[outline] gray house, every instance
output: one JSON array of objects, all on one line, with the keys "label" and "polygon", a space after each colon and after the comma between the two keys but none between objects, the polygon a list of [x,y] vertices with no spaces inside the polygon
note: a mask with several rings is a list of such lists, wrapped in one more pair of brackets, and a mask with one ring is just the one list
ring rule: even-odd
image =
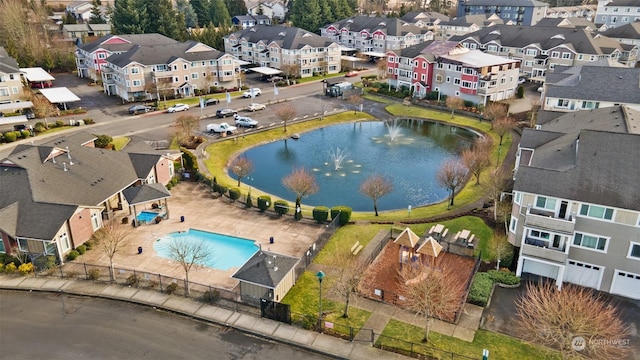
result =
[{"label": "gray house", "polygon": [[517,152],[512,214],[509,229],[509,241],[518,248],[517,276],[527,273],[554,279],[558,287],[567,282],[640,300],[640,192],[638,188],[640,169],[636,164],[640,155],[640,113],[628,107],[619,106],[614,108],[600,109],[563,115],[548,121],[537,129],[525,129]]},{"label": "gray house", "polygon": [[545,17],[548,5],[543,2],[532,0],[459,0],[457,10],[457,17],[468,15],[485,14],[496,14],[506,22],[512,21],[518,25],[525,25],[529,26],[534,25],[541,19]]},{"label": "gray house", "polygon": [[625,25],[640,20],[640,3],[636,0],[598,0],[598,3],[594,22],[601,30],[605,30]]},{"label": "gray house", "polygon": [[300,259],[260,250],[255,254],[237,271],[231,277],[240,280],[240,293],[244,301],[258,304],[261,298],[278,302],[281,301],[296,281],[295,268]]}]

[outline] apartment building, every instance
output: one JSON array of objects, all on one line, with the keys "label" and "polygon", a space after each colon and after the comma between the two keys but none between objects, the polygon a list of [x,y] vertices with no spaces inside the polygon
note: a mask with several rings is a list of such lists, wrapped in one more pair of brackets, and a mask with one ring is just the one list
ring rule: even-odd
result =
[{"label": "apartment building", "polygon": [[601,30],[605,30],[633,23],[640,20],[640,2],[633,0],[598,0],[598,2],[594,22]]},{"label": "apartment building", "polygon": [[193,97],[198,89],[208,92],[211,86],[222,87],[233,87],[238,86],[239,70],[235,57],[212,48],[204,44],[194,41],[161,45],[137,45],[125,52],[109,56],[105,61],[101,72],[104,90],[106,94],[119,96],[126,101],[134,101],[150,99],[160,99],[166,97]]},{"label": "apartment building", "polygon": [[296,70],[299,77],[309,77],[316,73],[338,73],[341,69],[341,55],[340,46],[329,39],[299,28],[291,27],[258,25],[247,29],[230,34],[224,38],[225,52],[245,61],[264,67],[269,67],[281,70],[286,68]]},{"label": "apartment building", "polygon": [[388,79],[392,85],[398,87],[407,87],[414,90],[414,96],[423,97],[427,92],[436,91],[448,96],[455,96],[474,103],[486,104],[488,100],[495,101],[507,99],[513,96],[518,85],[519,61],[483,53],[478,50],[470,50],[461,46],[455,42],[445,41],[434,41],[400,50],[387,52]]},{"label": "apartment building", "polygon": [[525,128],[517,153],[512,213],[509,229],[509,240],[518,250],[517,276],[527,273],[554,279],[559,289],[564,281],[640,300],[640,205],[637,182],[640,175],[640,168],[632,166],[640,155],[640,112],[624,106],[584,111],[578,116],[566,114],[540,125],[537,130]]},{"label": "apartment building", "polygon": [[506,22],[513,21],[516,25],[534,26],[539,20],[545,17],[547,10],[548,4],[534,0],[462,0],[458,2],[457,13],[457,17],[468,15],[487,14],[496,14]]},{"label": "apartment building", "polygon": [[23,92],[23,87],[21,75],[21,72],[15,59],[9,56],[4,47],[0,47],[0,104],[10,103],[21,100]]},{"label": "apartment building", "polygon": [[328,25],[321,29],[321,35],[328,38],[342,46],[358,50],[362,52],[371,52],[384,53],[389,50],[395,50],[404,48],[434,39],[434,33],[430,30],[402,20],[397,18],[390,18],[359,16],[354,16]]}]

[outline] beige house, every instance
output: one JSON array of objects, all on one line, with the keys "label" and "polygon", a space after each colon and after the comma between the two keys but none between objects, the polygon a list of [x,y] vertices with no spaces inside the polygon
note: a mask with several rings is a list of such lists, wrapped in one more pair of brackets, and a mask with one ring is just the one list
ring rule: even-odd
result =
[{"label": "beige house", "polygon": [[295,283],[296,279],[295,268],[301,259],[268,252],[260,250],[249,259],[232,277],[236,279],[240,280],[240,293],[243,301],[251,303],[259,304],[261,299],[266,299],[277,302],[281,301]]},{"label": "beige house", "polygon": [[9,103],[20,100],[23,92],[23,85],[21,79],[21,72],[15,59],[9,56],[3,47],[0,47],[0,104]]},{"label": "beige house", "polygon": [[197,95],[199,89],[208,92],[211,87],[233,87],[238,86],[239,72],[234,56],[226,54],[199,42],[189,41],[180,43],[147,46],[138,45],[125,52],[109,56],[102,68],[102,77],[104,90],[106,94],[118,96],[127,101],[132,101],[148,99],[157,99],[165,97],[189,97]]}]

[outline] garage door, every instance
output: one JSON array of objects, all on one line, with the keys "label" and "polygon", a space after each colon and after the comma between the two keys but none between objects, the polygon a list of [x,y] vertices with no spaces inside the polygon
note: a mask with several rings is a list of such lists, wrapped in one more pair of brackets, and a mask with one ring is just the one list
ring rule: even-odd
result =
[{"label": "garage door", "polygon": [[537,275],[542,276],[553,279],[557,279],[558,271],[558,267],[556,266],[541,262],[531,260],[525,258],[524,261],[522,273],[528,273]]},{"label": "garage door", "polygon": [[564,281],[583,286],[592,288],[599,289],[599,285],[603,268],[598,266],[569,260],[566,268]]},{"label": "garage door", "polygon": [[632,273],[620,271],[616,271],[613,280],[610,293],[617,294],[627,297],[638,300],[640,299],[640,275]]}]

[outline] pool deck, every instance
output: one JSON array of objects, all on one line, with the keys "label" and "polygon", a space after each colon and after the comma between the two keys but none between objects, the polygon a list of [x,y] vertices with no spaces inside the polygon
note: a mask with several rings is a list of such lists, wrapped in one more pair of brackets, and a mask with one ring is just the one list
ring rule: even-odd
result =
[{"label": "pool deck", "polygon": [[[132,230],[124,247],[114,256],[114,267],[156,273],[182,279],[185,274],[177,262],[158,256],[153,249],[153,243],[159,238],[171,232],[185,231],[191,228],[253,240],[265,250],[289,256],[301,257],[324,229],[324,225],[318,225],[310,221],[296,221],[290,216],[280,218],[272,214],[264,214],[254,210],[248,210],[241,206],[230,204],[228,198],[216,198],[198,184],[189,182],[182,182],[171,189],[172,196],[168,201],[169,219],[156,224],[151,224],[134,227],[130,224],[117,224]],[[190,272],[190,281],[202,284],[231,289],[237,287],[238,281],[231,278],[236,268],[225,271],[208,268],[200,268]],[[73,262],[109,266],[108,257],[95,248],[81,256]],[[137,250],[140,245],[143,249],[143,253],[139,255]],[[269,243],[270,237],[274,237],[274,244]],[[185,216],[185,222],[180,221],[181,216]],[[120,216],[127,215],[124,211]]]}]

